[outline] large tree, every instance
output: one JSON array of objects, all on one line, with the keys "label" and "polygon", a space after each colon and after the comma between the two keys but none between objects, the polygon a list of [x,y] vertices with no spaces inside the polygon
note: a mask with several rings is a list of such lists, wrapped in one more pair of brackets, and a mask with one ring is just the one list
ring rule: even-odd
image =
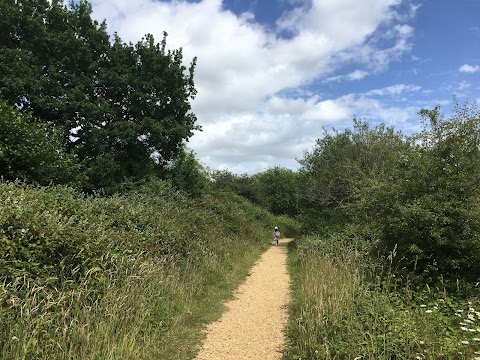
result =
[{"label": "large tree", "polygon": [[100,24],[91,18],[92,8],[88,1],[73,2],[67,7],[59,0],[5,0],[0,3],[0,73],[2,77],[0,85],[0,96],[21,111],[32,114],[36,118],[62,129],[64,146],[71,152],[77,154],[85,169],[88,179],[86,188],[111,187],[126,178],[139,178],[159,171],[180,152],[184,144],[198,127],[189,102],[196,94],[193,79],[196,58],[192,61],[189,70],[183,65],[182,49],[166,51],[166,32],[160,44],[156,43],[152,35],[148,35],[136,44],[125,44],[116,33],[111,43],[104,22]]}]

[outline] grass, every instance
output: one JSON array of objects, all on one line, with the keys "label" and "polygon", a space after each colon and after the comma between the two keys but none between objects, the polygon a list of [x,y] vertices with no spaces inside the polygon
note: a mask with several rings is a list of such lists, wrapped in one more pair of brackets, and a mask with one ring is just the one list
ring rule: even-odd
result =
[{"label": "grass", "polygon": [[204,335],[201,330],[205,324],[219,317],[222,309],[221,304],[247,275],[250,267],[270,243],[272,225],[277,221],[266,212],[231,194],[217,193],[193,201],[162,187],[149,194],[136,193],[106,198],[81,196],[68,188],[56,187],[38,189],[17,184],[0,184],[0,260],[4,266],[0,268],[0,358],[11,359],[192,359]]},{"label": "grass", "polygon": [[478,296],[467,298],[448,293],[443,289],[413,289],[407,284],[399,285],[394,276],[382,276],[360,251],[353,246],[336,238],[324,239],[311,237],[301,239],[292,245],[289,261],[289,268],[292,275],[293,299],[290,308],[290,318],[287,331],[288,344],[284,359],[473,359],[480,356],[480,304]]}]

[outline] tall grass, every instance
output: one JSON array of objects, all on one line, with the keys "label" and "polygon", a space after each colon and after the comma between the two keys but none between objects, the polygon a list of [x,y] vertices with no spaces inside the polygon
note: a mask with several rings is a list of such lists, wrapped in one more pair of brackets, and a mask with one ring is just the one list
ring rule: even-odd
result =
[{"label": "tall grass", "polygon": [[442,289],[412,290],[407,283],[400,286],[392,274],[385,276],[352,244],[336,237],[325,239],[312,237],[301,239],[292,244],[289,263],[293,281],[293,299],[290,309],[290,318],[287,331],[288,344],[284,359],[470,359],[480,356],[480,325],[479,298],[460,299]]},{"label": "tall grass", "polygon": [[13,359],[192,359],[203,336],[201,327],[221,314],[221,303],[247,274],[250,267],[269,243],[275,218],[232,194],[218,193],[195,201],[174,193],[167,187],[160,186],[152,192],[105,198],[81,196],[68,188],[58,187],[40,189],[13,184],[0,184],[0,258],[2,262],[0,289],[0,358]]}]

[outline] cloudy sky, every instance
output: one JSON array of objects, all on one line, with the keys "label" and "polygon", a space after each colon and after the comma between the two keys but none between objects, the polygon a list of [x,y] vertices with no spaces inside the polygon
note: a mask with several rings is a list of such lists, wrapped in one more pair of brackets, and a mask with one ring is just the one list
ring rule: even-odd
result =
[{"label": "cloudy sky", "polygon": [[461,101],[480,102],[480,0],[181,0],[92,0],[93,16],[99,20],[106,19],[109,33],[117,32],[125,42],[137,42],[147,33],[152,33],[159,42],[164,31],[168,31],[167,48],[183,48],[185,60],[189,63],[194,56],[198,57],[195,79],[198,95],[191,105],[203,130],[190,139],[189,145],[203,164],[213,170],[226,168],[235,173],[255,173],[277,165],[296,170],[304,150],[311,151],[324,129],[351,127],[353,115],[375,124],[383,122],[407,133],[419,128],[418,110],[440,104],[446,115],[450,115],[453,97]]}]

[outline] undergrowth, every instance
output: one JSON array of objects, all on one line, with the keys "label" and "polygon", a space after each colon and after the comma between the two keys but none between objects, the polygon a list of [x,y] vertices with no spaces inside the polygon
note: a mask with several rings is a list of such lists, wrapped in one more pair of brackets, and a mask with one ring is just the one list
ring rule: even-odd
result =
[{"label": "undergrowth", "polygon": [[220,192],[197,199],[189,199],[171,190],[169,186],[160,182],[147,191],[109,197],[84,196],[67,187],[34,188],[14,183],[0,183],[0,359],[191,359],[203,336],[201,327],[220,315],[222,302],[246,275],[250,267],[269,243],[271,228],[276,221],[271,215],[234,195]]},{"label": "undergrowth", "polygon": [[336,235],[323,238],[314,237],[302,238],[291,245],[289,267],[292,275],[293,299],[290,308],[290,318],[287,331],[288,343],[284,359],[474,359],[480,357],[480,301],[477,288],[469,292],[459,290],[454,292],[441,287],[415,287],[413,282],[398,278],[391,269],[380,268],[362,249]]}]

